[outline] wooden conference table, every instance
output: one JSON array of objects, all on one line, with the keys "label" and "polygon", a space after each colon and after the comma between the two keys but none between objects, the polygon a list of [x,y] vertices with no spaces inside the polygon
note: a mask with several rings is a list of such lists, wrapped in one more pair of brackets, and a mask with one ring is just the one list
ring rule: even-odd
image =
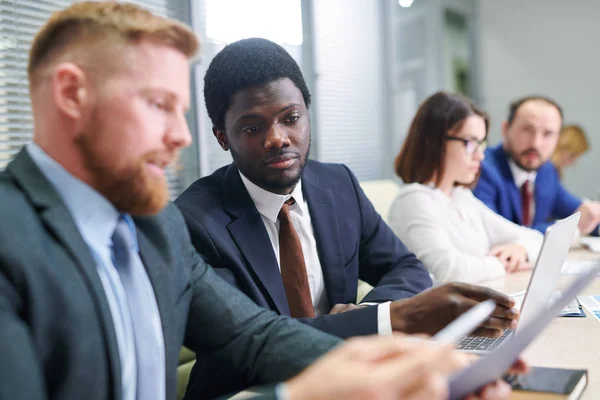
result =
[{"label": "wooden conference table", "polygon": [[[586,309],[587,318],[556,318],[551,324],[528,348],[522,356],[530,365],[579,369],[588,369],[588,385],[581,400],[595,400],[600,399],[600,321],[596,320]],[[489,287],[507,294],[517,293],[526,289],[531,275],[531,271],[524,271],[479,283],[480,285]],[[579,248],[572,248],[569,253],[568,258],[569,262],[600,260],[600,253],[595,253]],[[594,282],[588,286],[582,294],[600,294],[600,278],[595,278]],[[250,390],[236,394],[232,399],[246,399],[251,397],[255,394]],[[572,279],[572,276],[564,276],[560,279]]]},{"label": "wooden conference table", "polygon": [[[587,318],[556,318],[551,324],[526,350],[523,357],[530,365],[579,369],[588,369],[588,385],[582,398],[584,400],[600,399],[600,322],[585,309]],[[526,289],[531,275],[531,271],[525,271],[503,277],[482,282],[481,285],[492,288],[507,294],[515,293]],[[595,253],[579,248],[570,249],[568,262],[600,260],[600,253]],[[600,295],[600,278],[596,278],[581,294],[586,295]],[[561,280],[566,279],[572,279],[572,276],[561,276]]]}]

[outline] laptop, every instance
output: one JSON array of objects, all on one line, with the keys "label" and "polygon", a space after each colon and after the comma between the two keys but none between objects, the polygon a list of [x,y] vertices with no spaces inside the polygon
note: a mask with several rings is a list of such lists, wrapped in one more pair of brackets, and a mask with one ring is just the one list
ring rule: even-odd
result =
[{"label": "laptop", "polygon": [[[536,262],[520,311],[520,317],[518,321],[517,330],[524,325],[541,310],[548,307],[556,298],[553,294],[562,267],[566,258],[581,214],[577,212],[566,218],[557,221],[546,230],[541,250]],[[494,338],[471,336],[466,336],[458,342],[456,347],[460,350],[477,353],[486,353],[496,348],[505,340],[513,334],[513,329],[506,329],[500,337]]]}]

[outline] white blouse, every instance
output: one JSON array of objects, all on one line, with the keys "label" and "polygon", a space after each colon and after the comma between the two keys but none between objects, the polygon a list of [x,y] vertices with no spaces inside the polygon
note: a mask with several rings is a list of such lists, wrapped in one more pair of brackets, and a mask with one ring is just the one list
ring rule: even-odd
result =
[{"label": "white blouse", "polygon": [[474,196],[469,189],[462,187],[455,187],[450,197],[435,187],[414,183],[401,186],[399,194],[391,208],[389,218],[391,228],[406,246],[417,256],[438,282],[458,281],[475,282],[500,276],[506,273],[503,265],[497,257],[488,255],[491,248],[497,245],[517,243],[526,249],[530,262],[534,263],[542,246],[543,236],[540,232],[517,225],[496,214]]}]

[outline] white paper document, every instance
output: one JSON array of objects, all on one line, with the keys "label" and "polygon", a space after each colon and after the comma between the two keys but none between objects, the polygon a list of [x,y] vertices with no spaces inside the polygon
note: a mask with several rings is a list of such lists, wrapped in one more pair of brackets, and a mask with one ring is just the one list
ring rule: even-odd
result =
[{"label": "white paper document", "polygon": [[466,312],[461,315],[432,337],[432,340],[444,343],[455,343],[472,332],[486,320],[488,319],[497,306],[493,300],[487,300],[472,307]]},{"label": "white paper document", "polygon": [[579,301],[596,319],[600,321],[600,295],[594,295],[592,296],[578,296]]}]

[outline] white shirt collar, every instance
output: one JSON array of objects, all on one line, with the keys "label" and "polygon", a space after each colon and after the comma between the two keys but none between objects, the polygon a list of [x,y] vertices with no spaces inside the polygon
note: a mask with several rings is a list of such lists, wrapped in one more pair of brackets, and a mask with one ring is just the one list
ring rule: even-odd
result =
[{"label": "white shirt collar", "polygon": [[296,203],[290,208],[293,210],[297,210],[301,215],[306,211],[302,191],[301,179],[296,185],[293,191],[288,195],[281,195],[270,192],[258,186],[252,182],[240,172],[239,173],[243,183],[255,205],[259,213],[267,218],[274,223],[277,223],[277,218],[282,206],[289,198],[293,197]]},{"label": "white shirt collar", "polygon": [[509,166],[515,182],[517,188],[521,188],[523,184],[527,181],[531,184],[535,182],[537,172],[535,171],[528,172],[521,168],[515,163],[513,159],[509,157]]}]

